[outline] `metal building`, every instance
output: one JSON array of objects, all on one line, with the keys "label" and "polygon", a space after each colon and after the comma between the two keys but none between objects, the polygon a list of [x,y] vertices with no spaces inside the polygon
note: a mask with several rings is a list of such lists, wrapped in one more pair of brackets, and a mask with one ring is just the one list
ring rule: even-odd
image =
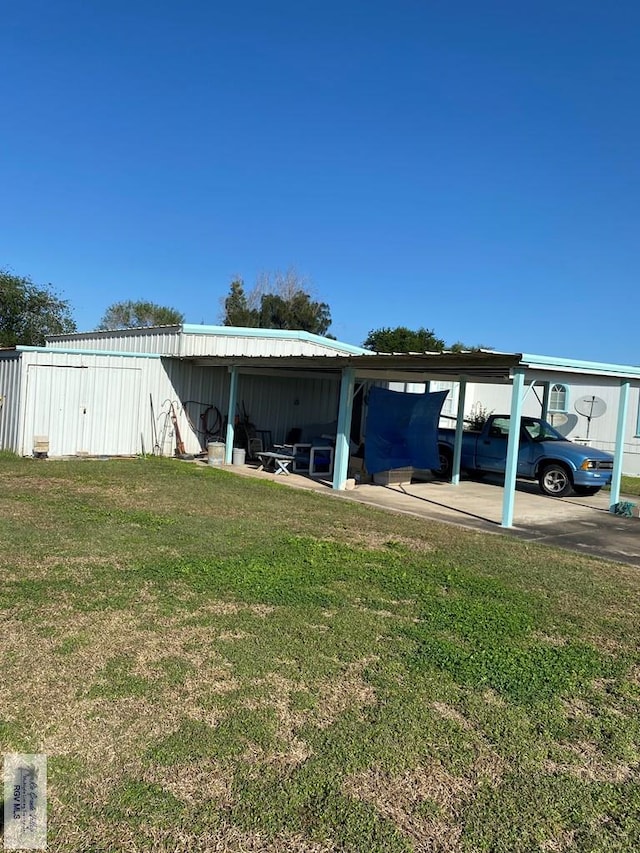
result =
[{"label": "metal building", "polygon": [[257,375],[251,367],[232,372],[231,363],[235,357],[266,358],[320,356],[330,358],[365,352],[360,348],[300,331],[248,329],[186,325],[156,328],[82,333],[50,337],[46,347],[19,347],[0,351],[0,447],[27,456],[33,454],[37,442],[44,442],[51,457],[86,455],[132,455],[154,451],[171,456],[177,444],[173,413],[187,453],[198,453],[215,431],[225,441],[228,422],[247,418],[274,441],[283,441],[289,429],[307,424],[336,423],[340,376],[300,370]]}]

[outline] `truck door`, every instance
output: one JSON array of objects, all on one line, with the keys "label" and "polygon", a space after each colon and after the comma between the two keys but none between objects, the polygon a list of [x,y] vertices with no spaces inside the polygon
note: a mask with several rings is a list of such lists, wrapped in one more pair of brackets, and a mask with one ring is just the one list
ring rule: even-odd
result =
[{"label": "truck door", "polygon": [[489,422],[487,431],[478,438],[476,452],[476,463],[478,470],[504,472],[506,465],[506,459],[509,428],[509,418],[496,417]]},{"label": "truck door", "polygon": [[[504,473],[506,468],[507,447],[510,424],[510,417],[495,417],[489,422],[487,432],[480,437],[477,442],[476,459],[478,470],[489,471]],[[531,467],[529,461],[531,445],[528,436],[524,435],[521,428],[517,472],[521,476],[527,476]]]}]

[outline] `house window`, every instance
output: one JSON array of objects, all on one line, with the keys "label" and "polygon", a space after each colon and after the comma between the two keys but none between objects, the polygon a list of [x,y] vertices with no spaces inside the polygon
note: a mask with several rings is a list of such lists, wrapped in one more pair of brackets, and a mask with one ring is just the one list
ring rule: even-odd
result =
[{"label": "house window", "polygon": [[566,386],[561,384],[554,384],[551,389],[550,393],[548,410],[551,412],[566,412],[567,410],[568,390]]},{"label": "house window", "polygon": [[429,389],[430,392],[449,391],[443,405],[441,414],[446,416],[455,417],[457,412],[458,398],[458,388],[457,383],[445,381],[437,381],[435,380],[430,382]]}]

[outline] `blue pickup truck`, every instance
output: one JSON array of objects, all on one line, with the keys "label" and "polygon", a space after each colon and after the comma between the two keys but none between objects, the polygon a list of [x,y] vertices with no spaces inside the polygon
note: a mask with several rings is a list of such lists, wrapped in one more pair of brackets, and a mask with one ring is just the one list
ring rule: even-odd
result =
[{"label": "blue pickup truck", "polygon": [[[578,495],[593,495],[612,480],[613,456],[596,448],[580,445],[568,440],[544,420],[531,417],[522,417],[521,422],[517,477],[537,481],[542,492],[550,496],[561,497],[573,492]],[[508,415],[490,415],[480,432],[466,430],[463,434],[461,468],[473,476],[489,473],[504,473],[506,468],[507,445],[510,419]],[[451,478],[455,430],[442,428],[437,431],[441,467],[434,472],[438,478],[447,479]]]}]

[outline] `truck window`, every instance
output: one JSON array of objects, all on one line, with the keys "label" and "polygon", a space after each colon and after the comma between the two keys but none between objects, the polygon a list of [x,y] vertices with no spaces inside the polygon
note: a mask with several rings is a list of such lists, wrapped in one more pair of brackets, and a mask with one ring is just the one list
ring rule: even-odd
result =
[{"label": "truck window", "polygon": [[500,418],[498,417],[493,420],[490,427],[489,435],[492,437],[508,437],[509,429],[509,418]]}]

